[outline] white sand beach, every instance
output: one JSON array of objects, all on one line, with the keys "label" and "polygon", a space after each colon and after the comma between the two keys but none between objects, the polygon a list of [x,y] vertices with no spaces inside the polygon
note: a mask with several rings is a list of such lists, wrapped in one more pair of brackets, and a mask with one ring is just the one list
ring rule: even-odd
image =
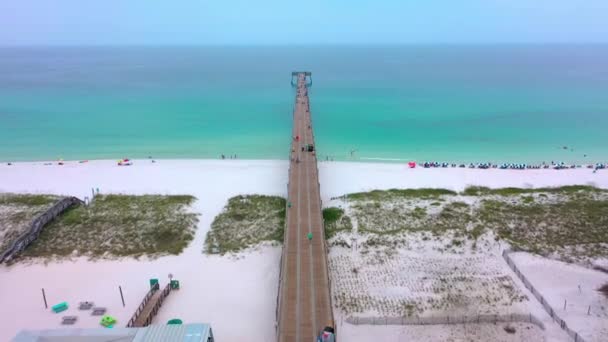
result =
[{"label": "white sand beach", "polygon": [[556,308],[557,313],[571,328],[579,333],[586,341],[595,342],[605,341],[608,336],[608,326],[605,322],[608,318],[608,308],[603,303],[607,300],[597,289],[608,282],[608,274],[585,268],[576,265],[548,259],[522,252],[512,254],[512,259],[527,276],[530,281],[538,290],[552,307]]},{"label": "white sand beach", "polygon": [[[81,259],[44,264],[0,266],[0,323],[0,341],[7,341],[21,329],[60,328],[60,316],[44,309],[40,288],[45,288],[50,305],[65,300],[74,306],[80,301],[94,301],[96,305],[107,307],[109,313],[117,318],[121,326],[125,325],[147,290],[149,278],[160,278],[162,284],[166,283],[169,272],[180,280],[182,288],[169,296],[156,319],[161,324],[172,318],[180,318],[186,322],[210,322],[219,341],[272,341],[275,331],[274,323],[281,247],[261,246],[235,257],[206,256],[202,252],[204,239],[212,221],[230,197],[241,194],[287,195],[288,161],[224,160],[157,160],[155,164],[148,160],[135,160],[133,166],[119,167],[115,161],[102,160],[84,163],[68,162],[62,166],[33,162],[0,165],[0,192],[17,192],[71,195],[83,198],[91,195],[91,188],[98,188],[101,193],[148,194],[190,194],[198,197],[193,209],[201,215],[195,239],[182,254],[150,260],[129,259],[96,261]],[[608,188],[608,169],[594,173],[589,169],[555,170],[483,170],[463,168],[429,169],[409,169],[406,165],[338,162],[321,162],[319,166],[322,200],[327,203],[331,198],[348,193],[377,189],[430,187],[461,190],[470,185],[494,187],[543,187],[580,184]],[[348,341],[374,341],[378,335],[358,333],[363,327],[344,326],[342,332]],[[395,341],[405,340],[403,328],[383,328],[375,326],[374,330]],[[98,321],[83,314],[74,327],[98,327]],[[117,286],[124,290],[126,305],[122,306]],[[443,330],[443,335],[430,336],[427,340],[441,340],[447,336]],[[415,327],[416,336],[429,336],[418,332],[423,328]]]}]

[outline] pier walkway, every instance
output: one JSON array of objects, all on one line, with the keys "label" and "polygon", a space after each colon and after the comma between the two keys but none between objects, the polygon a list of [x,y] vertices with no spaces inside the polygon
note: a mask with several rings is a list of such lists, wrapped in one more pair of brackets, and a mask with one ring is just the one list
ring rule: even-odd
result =
[{"label": "pier walkway", "polygon": [[[317,165],[308,94],[307,79],[310,73],[297,73],[297,92],[293,118],[293,134],[289,175],[287,221],[285,230],[279,289],[277,338],[281,342],[310,342],[315,341],[318,334],[326,326],[334,326],[328,276],[326,247],[325,243]],[[309,240],[310,233],[313,239]],[[309,145],[313,147],[310,152]]]}]

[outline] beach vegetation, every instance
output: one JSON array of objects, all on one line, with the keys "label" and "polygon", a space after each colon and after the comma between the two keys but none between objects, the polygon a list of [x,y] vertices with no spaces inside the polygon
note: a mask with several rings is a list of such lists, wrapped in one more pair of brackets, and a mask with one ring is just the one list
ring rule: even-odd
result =
[{"label": "beach vegetation", "polygon": [[58,201],[60,197],[55,195],[37,194],[24,194],[6,193],[2,193],[0,196],[0,205],[11,205],[34,206],[40,206],[51,205]]},{"label": "beach vegetation", "polygon": [[286,214],[286,201],[283,197],[258,195],[240,195],[229,199],[222,212],[216,216],[206,237],[204,248],[204,252],[208,254],[216,254],[235,253],[257,245],[263,242],[283,243]]},{"label": "beach vegetation", "polygon": [[[331,279],[332,293],[335,305],[346,315],[364,314],[379,317],[431,317],[457,311],[464,315],[491,314],[520,307],[521,303],[529,300],[513,281],[499,256],[489,256],[467,255],[455,258],[445,254],[430,253],[426,254],[405,254],[397,253],[389,257],[382,254],[377,244],[375,248],[362,249],[355,257],[352,253],[332,253],[328,260]],[[465,241],[454,240],[455,245],[465,244]]]},{"label": "beach vegetation", "polygon": [[[537,200],[534,193],[516,196],[491,194],[487,195],[470,195],[451,193],[447,190],[434,192],[441,195],[403,196],[388,195],[384,192],[374,192],[371,196],[361,193],[354,197],[348,196],[344,207],[328,210],[326,216],[335,222],[336,218],[347,213],[353,228],[328,237],[332,250],[328,259],[334,303],[346,316],[360,314],[382,317],[431,317],[459,312],[464,315],[495,314],[519,308],[529,300],[515,283],[499,252],[498,234],[512,242],[515,232],[491,224],[509,227],[513,218],[502,212],[504,205],[521,206],[533,214],[539,211],[534,207],[559,202],[554,194],[543,200]],[[535,197],[533,202],[526,200],[526,196]],[[571,196],[564,196],[563,201],[571,201]]]},{"label": "beach vegetation", "polygon": [[89,206],[79,205],[69,209],[43,229],[38,239],[23,252],[23,257],[49,257],[88,256],[94,258],[157,256],[169,254],[179,254],[193,238],[198,219],[196,214],[190,211],[190,206],[196,199],[191,195],[129,195],[109,194],[96,196],[94,201]]},{"label": "beach vegetation", "polygon": [[591,197],[579,197],[573,199],[567,197],[554,203],[512,203],[501,201],[483,201],[478,211],[485,227],[494,231],[504,239],[509,241],[517,248],[545,255],[556,253],[570,256],[591,257],[601,254],[608,257],[608,250],[604,247],[608,246],[608,199],[601,200]]},{"label": "beach vegetation", "polygon": [[325,237],[326,239],[330,239],[335,236],[338,232],[342,231],[351,232],[353,227],[350,217],[346,215],[343,209],[335,207],[331,207],[323,209],[323,214]]},{"label": "beach vegetation", "polygon": [[[428,231],[439,240],[447,231],[459,237],[464,236],[474,241],[484,234],[490,232],[498,239],[506,240],[516,248],[543,255],[558,254],[568,260],[601,256],[608,256],[608,242],[608,191],[584,185],[551,188],[511,188],[493,189],[482,187],[469,187],[456,196],[448,190],[438,190],[432,193],[423,188],[421,197],[412,197],[417,190],[401,190],[373,191],[369,193],[357,193],[355,197],[348,195],[348,211],[358,232],[363,234],[390,235],[399,236],[403,234]],[[428,194],[440,194],[444,201],[440,202],[430,198]],[[459,244],[450,243],[450,247],[458,247]],[[393,194],[409,194],[405,196],[398,196]],[[372,241],[376,244],[382,241]]]},{"label": "beach vegetation", "polygon": [[581,193],[585,194],[603,192],[603,190],[592,186],[584,185],[572,185],[570,186],[534,188],[518,188],[514,187],[498,188],[492,188],[477,186],[470,186],[461,192],[462,195],[471,196],[486,196],[490,195],[507,196],[511,196],[529,194],[537,194],[546,196],[546,194],[554,194],[565,195]]},{"label": "beach vegetation", "polygon": [[19,236],[28,231],[33,220],[39,215],[46,211],[55,203],[62,198],[58,196],[39,194],[28,194],[0,193],[0,252],[2,252],[12,244]]},{"label": "beach vegetation", "polygon": [[442,196],[450,196],[457,195],[457,193],[453,191],[445,189],[422,188],[420,189],[399,189],[379,190],[375,190],[368,192],[353,193],[346,196],[347,200],[355,201],[370,200],[386,200],[398,198],[410,198],[433,199],[437,199]]},{"label": "beach vegetation", "polygon": [[607,283],[603,285],[597,290],[601,293],[607,298],[608,298],[608,283]]},{"label": "beach vegetation", "polygon": [[521,199],[523,203],[528,204],[533,203],[534,201],[534,197],[532,196],[522,196]]}]

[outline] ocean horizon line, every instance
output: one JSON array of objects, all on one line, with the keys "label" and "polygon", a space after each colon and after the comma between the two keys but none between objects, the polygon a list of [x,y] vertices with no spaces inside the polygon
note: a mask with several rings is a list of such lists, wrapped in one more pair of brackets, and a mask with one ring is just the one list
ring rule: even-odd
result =
[{"label": "ocean horizon line", "polygon": [[194,43],[177,44],[173,43],[160,44],[156,43],[152,44],[144,43],[106,44],[101,43],[97,44],[73,44],[69,43],[63,44],[4,44],[0,45],[0,49],[5,48],[94,48],[111,48],[140,47],[161,48],[198,47],[203,48],[207,47],[212,48],[248,48],[271,47],[287,48],[298,47],[360,47],[364,48],[371,47],[375,48],[388,47],[490,47],[494,46],[517,47],[532,47],[536,46],[540,47],[561,46],[608,46],[608,41],[570,42],[518,42],[514,41],[512,42],[405,42],[383,43],[369,42],[371,43],[346,43],[342,42],[328,43],[303,43],[299,44],[287,43],[283,44],[279,43],[241,44],[219,43],[215,44],[211,43],[202,44]]}]

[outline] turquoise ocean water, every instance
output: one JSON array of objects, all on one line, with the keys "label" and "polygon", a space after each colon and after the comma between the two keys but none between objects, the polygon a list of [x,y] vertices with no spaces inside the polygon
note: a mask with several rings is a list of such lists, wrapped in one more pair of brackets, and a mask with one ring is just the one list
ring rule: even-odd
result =
[{"label": "turquoise ocean water", "polygon": [[388,159],[466,161],[598,161],[608,159],[608,45],[550,45],[546,46],[442,46],[358,47],[114,47],[0,48],[0,161],[65,159],[136,158],[151,156],[158,158],[216,158],[221,154],[236,154],[241,158],[286,159],[290,139],[291,115],[294,94],[290,84],[291,70],[313,71],[311,95],[312,110],[319,155],[348,161],[352,149],[359,160]]}]

